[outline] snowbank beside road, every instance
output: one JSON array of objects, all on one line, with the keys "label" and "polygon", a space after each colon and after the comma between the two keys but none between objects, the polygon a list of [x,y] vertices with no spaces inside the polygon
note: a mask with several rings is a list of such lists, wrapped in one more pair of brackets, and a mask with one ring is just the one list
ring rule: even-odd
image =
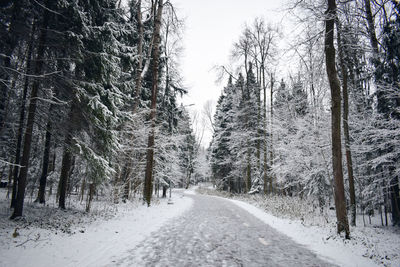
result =
[{"label": "snowbank beside road", "polygon": [[[349,241],[340,238],[334,233],[329,234],[330,229],[326,229],[316,226],[303,226],[300,221],[296,221],[275,217],[252,205],[242,201],[227,199],[277,230],[285,234],[301,245],[304,245],[321,257],[327,261],[340,266],[359,267],[379,266],[370,259],[363,256],[363,251],[366,249],[364,245]],[[392,243],[393,247],[397,246],[397,243]],[[357,233],[352,233],[353,237]],[[396,262],[393,266],[398,266]],[[394,238],[392,242],[396,242]]]},{"label": "snowbank beside road", "polygon": [[[72,235],[62,233],[58,234],[47,230],[37,228],[26,231],[21,229],[17,238],[13,238],[10,232],[8,239],[9,239],[8,246],[4,246],[5,241],[0,249],[0,266],[97,266],[112,265],[113,260],[126,255],[129,250],[133,248],[141,242],[153,232],[158,230],[162,226],[166,224],[168,220],[180,215],[191,207],[193,200],[182,196],[182,194],[176,194],[173,197],[173,205],[168,204],[167,199],[162,199],[159,204],[149,207],[142,205],[122,211],[115,217],[107,221],[97,221],[85,227],[85,230]],[[24,244],[22,242],[32,239]]]}]

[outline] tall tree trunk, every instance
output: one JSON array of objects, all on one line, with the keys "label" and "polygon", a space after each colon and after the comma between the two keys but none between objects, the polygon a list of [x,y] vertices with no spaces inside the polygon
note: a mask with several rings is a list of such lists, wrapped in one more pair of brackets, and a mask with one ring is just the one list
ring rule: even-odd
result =
[{"label": "tall tree trunk", "polygon": [[[267,153],[267,135],[268,134],[264,133],[264,142],[263,150],[264,148],[263,162],[264,160],[263,169],[263,184],[264,182],[263,190],[264,194],[267,194],[268,190],[268,170]],[[265,121],[264,124],[266,124]]]},{"label": "tall tree trunk", "polygon": [[375,25],[373,16],[370,3],[370,0],[364,0],[365,7],[365,11],[368,25],[368,31],[371,45],[373,49],[373,55],[376,61],[378,58],[379,51],[378,48],[378,41],[376,36]]},{"label": "tall tree trunk", "polygon": [[[192,160],[192,156],[190,154],[189,159],[189,166],[187,172],[187,177],[185,187],[185,189],[188,189],[190,185],[191,181],[191,176],[193,172]],[[231,182],[231,178],[229,176],[228,180],[229,178],[228,182],[230,191],[231,193],[232,187]]]},{"label": "tall tree trunk", "polygon": [[349,227],[347,217],[346,204],[344,188],[342,164],[341,139],[341,105],[340,82],[338,78],[335,62],[334,33],[334,26],[336,15],[336,4],[335,0],[328,0],[328,8],[326,13],[325,30],[325,43],[326,69],[331,91],[331,124],[332,146],[332,159],[334,182],[334,196],[336,209],[337,225],[337,233],[345,232],[345,236],[348,240],[350,237]]},{"label": "tall tree trunk", "polygon": [[[121,170],[119,166],[116,166],[116,172],[114,177],[113,186],[113,200],[114,204],[118,204],[119,202],[119,193]],[[82,194],[82,198],[81,202],[83,199],[83,192]],[[83,188],[82,190],[84,190]]]},{"label": "tall tree trunk", "polygon": [[31,74],[32,55],[35,29],[35,23],[32,27],[30,41],[28,47],[27,58],[26,69],[25,73],[26,73],[23,90],[23,95],[21,103],[19,120],[17,138],[16,151],[15,160],[15,164],[12,176],[13,176],[12,190],[11,201],[11,208],[13,208],[15,204],[17,191],[18,182],[19,168],[21,149],[24,123],[25,117],[26,101],[29,84],[29,74]]},{"label": "tall tree trunk", "polygon": [[73,155],[71,149],[73,142],[73,136],[75,132],[76,128],[77,114],[77,108],[74,102],[71,105],[69,113],[69,119],[66,133],[65,135],[63,156],[62,161],[61,172],[58,185],[58,191],[57,195],[59,202],[59,208],[64,209],[66,208],[65,203],[68,185],[68,180],[71,173],[71,168],[74,163]]},{"label": "tall tree trunk", "polygon": [[[364,0],[365,9],[365,13],[367,21],[368,27],[368,33],[372,50],[372,55],[373,57],[372,62],[375,68],[375,69],[379,67],[380,63],[379,53],[378,42],[376,35],[375,25],[373,13],[372,13],[370,0]],[[376,81],[378,85],[376,94],[377,98],[377,109],[379,113],[385,113],[388,101],[387,96],[387,92],[379,86],[380,81],[377,79]],[[367,90],[367,95],[369,95],[369,90]]]},{"label": "tall tree trunk", "polygon": [[139,35],[138,46],[138,64],[136,72],[135,91],[135,100],[134,104],[133,113],[136,113],[137,109],[139,105],[139,101],[141,88],[142,79],[143,63],[143,25],[142,21],[141,4],[141,0],[138,0],[137,5],[137,14],[136,14],[138,26]]},{"label": "tall tree trunk", "polygon": [[[247,151],[247,158],[246,175],[246,193],[248,193],[251,189],[251,157],[251,152],[250,148],[248,148]],[[249,143],[248,146],[249,147]]]},{"label": "tall tree trunk", "polygon": [[131,189],[131,179],[130,179],[132,171],[132,167],[130,165],[126,164],[123,169],[122,176],[123,174],[122,179],[124,182],[124,189],[123,198],[123,202],[126,202],[129,198],[130,193]]},{"label": "tall tree trunk", "polygon": [[[7,105],[7,101],[9,92],[9,84],[10,76],[7,72],[9,71],[2,71],[0,78],[3,82],[0,83],[0,132],[3,128],[6,120]],[[11,63],[10,57],[7,56],[4,60],[3,65],[4,65],[4,69],[8,69],[10,67]]]},{"label": "tall tree trunk", "polygon": [[90,183],[89,187],[89,191],[86,205],[86,210],[85,210],[87,213],[90,212],[91,203],[93,199],[94,191],[95,193],[95,185],[94,183]]},{"label": "tall tree trunk", "polygon": [[153,164],[154,154],[154,147],[156,116],[157,91],[158,89],[158,80],[159,72],[158,74],[159,62],[159,55],[160,33],[162,14],[163,4],[163,0],[159,0],[158,5],[157,15],[155,21],[153,36],[153,49],[152,56],[153,54],[152,79],[152,89],[151,108],[150,115],[151,127],[148,139],[147,155],[146,160],[145,182],[144,187],[144,197],[146,201],[148,206],[150,206],[152,193]]},{"label": "tall tree trunk", "polygon": [[[30,98],[30,102],[28,110],[28,116],[24,140],[23,152],[21,162],[21,169],[19,175],[18,181],[17,194],[13,213],[11,219],[22,216],[23,209],[23,205],[25,194],[26,183],[29,165],[29,159],[31,147],[32,140],[33,126],[36,113],[37,102],[37,98],[39,90],[40,84],[37,78],[33,81],[32,90]],[[47,28],[49,21],[49,12],[47,9],[44,13],[43,23],[41,28],[38,43],[38,49],[36,58],[36,62],[34,71],[34,75],[38,76],[41,75],[43,67],[46,40],[47,38]],[[49,0],[47,0],[45,6],[49,6]]]},{"label": "tall tree trunk", "polygon": [[[80,202],[82,203],[84,196],[86,184],[86,176],[84,176],[82,180],[80,195]],[[114,201],[115,205],[116,204],[119,203]],[[115,191],[115,188],[114,189]]]},{"label": "tall tree trunk", "polygon": [[263,159],[263,179],[264,185],[263,190],[264,194],[266,194],[268,190],[268,172],[267,153],[267,107],[266,102],[267,104],[266,95],[265,72],[265,70],[263,70],[263,95],[264,93],[263,106],[264,115],[263,122],[263,134],[264,132],[263,141],[263,148],[264,152]]},{"label": "tall tree trunk", "polygon": [[257,120],[257,145],[256,143],[257,149],[256,155],[257,159],[257,169],[260,170],[261,166],[261,135],[262,137],[261,130],[261,105],[262,107],[261,100],[261,86],[262,86],[264,90],[265,86],[265,69],[264,64],[265,63],[261,62],[260,67],[260,72],[258,85],[256,90],[258,91],[257,94],[258,101]]},{"label": "tall tree trunk", "polygon": [[[57,144],[58,143],[54,142],[53,154],[51,164],[49,169],[51,173],[52,172],[55,170],[56,158],[56,152]],[[53,186],[54,182],[52,180],[50,183],[48,196],[51,196],[52,194]]]},{"label": "tall tree trunk", "polygon": [[72,165],[72,154],[70,150],[71,148],[72,140],[72,136],[70,132],[69,131],[66,135],[64,145],[64,150],[63,154],[61,171],[58,188],[59,190],[59,208],[64,209],[66,208],[65,201],[66,199],[67,185],[70,169]]},{"label": "tall tree trunk", "polygon": [[391,180],[390,189],[391,196],[392,216],[392,220],[394,227],[395,225],[400,226],[400,199],[399,184],[399,180],[397,177]]},{"label": "tall tree trunk", "polygon": [[129,197],[130,193],[130,188],[131,180],[130,182],[131,165],[130,161],[132,157],[133,157],[131,152],[128,152],[128,155],[126,160],[125,158],[125,162],[122,170],[121,177],[117,178],[117,180],[119,180],[123,182],[123,190],[122,199],[124,204]]},{"label": "tall tree trunk", "polygon": [[11,164],[9,167],[8,179],[7,190],[6,199],[9,199],[11,190],[12,190],[11,186],[12,182],[12,173],[13,167]]},{"label": "tall tree trunk", "polygon": [[348,85],[348,71],[346,66],[344,62],[343,49],[343,45],[341,37],[341,28],[339,20],[337,20],[337,25],[338,47],[340,66],[343,78],[343,83],[342,87],[343,95],[343,127],[345,142],[346,161],[347,165],[349,184],[350,203],[351,223],[352,226],[356,226],[356,202],[355,193],[353,168],[352,155],[350,146],[349,123],[348,125],[349,108]]},{"label": "tall tree trunk", "polygon": [[[40,178],[38,194],[36,201],[42,204],[46,203],[45,202],[45,192],[47,180],[48,171],[49,167],[50,149],[51,141],[51,131],[52,127],[51,124],[51,120],[49,117],[46,128],[45,145],[44,153],[43,158],[42,173]],[[49,112],[53,109],[50,107]]]},{"label": "tall tree trunk", "polygon": [[270,156],[269,160],[270,162],[270,175],[269,192],[272,193],[273,193],[273,177],[272,173],[273,159],[273,128],[272,130],[273,124],[273,97],[274,79],[272,72],[271,74],[271,79],[270,98],[270,115],[271,123],[270,142],[270,148],[269,152]]},{"label": "tall tree trunk", "polygon": [[[140,100],[140,96],[142,80],[143,66],[143,26],[141,8],[141,0],[137,0],[137,7],[136,20],[138,24],[139,37],[138,44],[138,65],[136,70],[134,99],[134,103],[132,112],[135,114],[139,106]],[[126,175],[124,180],[124,189],[123,200],[124,202],[129,198],[131,181],[130,180],[131,175]],[[126,161],[124,165],[124,169],[128,169],[131,164],[130,162],[132,157],[132,152],[129,152]],[[132,134],[132,140],[135,138]]]}]

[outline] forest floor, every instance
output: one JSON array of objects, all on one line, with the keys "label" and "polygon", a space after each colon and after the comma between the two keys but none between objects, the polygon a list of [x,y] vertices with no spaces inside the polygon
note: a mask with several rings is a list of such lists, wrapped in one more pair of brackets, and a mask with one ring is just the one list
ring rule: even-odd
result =
[{"label": "forest floor", "polygon": [[183,196],[182,191],[176,190],[172,195],[172,204],[167,199],[153,198],[153,205],[149,208],[138,200],[117,204],[112,204],[108,201],[101,200],[93,201],[90,214],[85,212],[85,204],[75,199],[74,195],[64,211],[57,208],[55,201],[51,199],[45,206],[34,203],[27,198],[24,209],[24,216],[16,221],[9,220],[11,213],[8,199],[6,199],[4,190],[0,190],[0,266],[28,266],[32,267],[41,266],[101,266],[108,262],[112,266],[113,257],[117,255],[122,257],[126,255],[128,249],[136,246],[151,234],[167,223],[170,219],[178,216],[191,207],[193,200]]},{"label": "forest floor", "polygon": [[357,226],[350,229],[351,233],[351,239],[347,241],[344,237],[336,235],[336,222],[335,211],[328,208],[321,212],[313,202],[295,197],[271,196],[265,196],[261,194],[249,195],[245,194],[235,195],[213,189],[212,186],[206,184],[198,187],[195,191],[196,193],[209,195],[226,198],[243,208],[277,230],[285,234],[298,243],[305,246],[319,255],[332,259],[341,266],[387,266],[400,267],[400,251],[398,247],[400,243],[400,228],[391,226],[382,226],[380,214],[375,211],[375,216],[362,216],[360,213],[357,217]]}]

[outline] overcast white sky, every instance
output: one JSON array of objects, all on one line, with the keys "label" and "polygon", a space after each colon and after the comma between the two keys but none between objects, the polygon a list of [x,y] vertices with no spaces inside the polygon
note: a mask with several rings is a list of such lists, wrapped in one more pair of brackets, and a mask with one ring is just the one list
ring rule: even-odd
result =
[{"label": "overcast white sky", "polygon": [[[284,14],[283,9],[286,1],[274,0],[174,0],[173,3],[177,9],[178,16],[185,19],[185,31],[183,40],[185,49],[181,63],[185,83],[189,89],[189,94],[183,98],[184,105],[196,104],[189,108],[201,112],[206,101],[211,99],[216,103],[224,84],[216,85],[216,73],[212,68],[216,65],[227,65],[229,62],[229,57],[233,43],[238,40],[241,33],[246,22],[251,23],[255,17],[264,17],[267,22],[275,23],[280,23]],[[206,132],[204,136],[203,144],[207,146],[211,139],[211,132]]]}]

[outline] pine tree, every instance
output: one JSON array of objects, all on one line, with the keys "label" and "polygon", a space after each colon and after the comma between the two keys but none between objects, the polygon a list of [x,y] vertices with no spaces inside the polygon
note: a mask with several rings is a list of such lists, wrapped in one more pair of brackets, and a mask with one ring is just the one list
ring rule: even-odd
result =
[{"label": "pine tree", "polygon": [[252,64],[250,64],[248,73],[240,105],[243,116],[242,120],[243,124],[242,128],[246,133],[246,179],[246,191],[249,192],[253,189],[258,191],[258,187],[260,175],[259,171],[260,171],[257,167],[257,162],[258,160],[256,151],[261,137],[258,133],[260,126],[258,122],[258,110],[254,109],[254,105],[258,103],[257,98],[257,91],[259,91],[259,85],[256,80],[255,76],[253,72]]},{"label": "pine tree", "polygon": [[[38,80],[35,80],[32,85],[32,89],[30,97],[30,101],[29,105],[28,112],[27,124],[24,136],[23,154],[21,160],[21,166],[23,166],[20,171],[18,179],[17,195],[16,196],[13,214],[12,213],[11,219],[22,216],[25,194],[26,185],[29,165],[29,160],[32,141],[33,124],[35,119],[37,103],[37,98],[40,84]],[[49,24],[50,14],[49,10],[45,9],[43,16],[43,20],[41,23],[41,28],[39,36],[38,45],[38,50],[36,56],[36,62],[33,73],[38,76],[42,74],[43,68],[43,62],[47,39],[47,28]],[[49,8],[51,7],[49,1],[44,5]]]},{"label": "pine tree", "polygon": [[179,150],[180,166],[182,174],[183,179],[182,180],[182,185],[187,189],[192,182],[192,176],[195,170],[196,161],[196,156],[198,152],[197,145],[195,137],[193,133],[190,116],[186,109],[182,106],[183,110],[179,120],[178,124],[178,134],[181,136],[180,141]]},{"label": "pine tree", "polygon": [[384,182],[390,189],[390,194],[392,210],[392,220],[394,225],[400,225],[400,208],[399,185],[399,179],[397,173],[400,152],[392,141],[398,140],[399,136],[395,133],[399,130],[400,113],[399,109],[400,105],[400,100],[399,93],[400,69],[399,65],[400,59],[400,32],[399,28],[400,24],[400,4],[393,2],[393,8],[397,11],[395,19],[388,21],[383,28],[383,48],[386,52],[382,61],[375,60],[375,79],[377,83],[377,106],[378,116],[377,129],[383,133],[383,140],[376,140],[375,144],[380,147],[376,154],[380,167],[380,169],[384,170],[388,179]]},{"label": "pine tree", "polygon": [[[71,84],[73,104],[70,109],[70,119],[68,124],[69,130],[66,134],[62,169],[60,179],[60,195],[59,204],[60,208],[65,208],[65,193],[69,170],[72,166],[72,155],[74,147],[78,148],[75,153],[79,153],[81,157],[85,159],[88,165],[88,176],[94,188],[114,172],[109,163],[111,157],[115,152],[117,145],[116,137],[112,131],[117,124],[119,105],[126,97],[120,89],[119,73],[121,73],[120,47],[119,40],[122,36],[120,25],[124,23],[121,12],[116,7],[116,1],[99,1],[94,5],[83,6],[78,8],[83,8],[88,16],[77,18],[88,25],[93,31],[87,33],[83,32],[81,43],[86,47],[86,51],[78,51],[81,57],[76,63],[75,73],[76,81]],[[90,53],[91,57],[84,57],[85,53]],[[88,143],[85,135],[91,137]],[[80,32],[86,28],[79,28]],[[82,123],[86,121],[86,126]]]},{"label": "pine tree", "polygon": [[228,155],[229,157],[229,136],[230,134],[227,129],[229,121],[226,116],[226,113],[229,109],[229,105],[227,105],[226,94],[228,92],[233,88],[232,81],[230,78],[227,86],[224,90],[223,94],[219,98],[216,109],[216,112],[214,116],[215,125],[215,129],[213,138],[211,146],[211,167],[214,179],[216,183],[218,188],[225,190],[229,190],[229,184],[228,179],[231,170]]},{"label": "pine tree", "polygon": [[[254,103],[257,103],[257,92],[259,88],[254,75],[251,64],[249,63],[248,78],[245,82],[241,73],[233,85],[231,76],[218,102],[215,115],[215,129],[211,147],[211,165],[214,178],[219,188],[232,192],[241,192],[242,188],[242,181],[241,177],[246,177],[243,181],[246,192],[254,192],[259,190],[260,178],[261,174],[257,164],[258,160],[257,152],[258,144],[262,137],[259,133],[260,130],[258,120],[258,109],[254,109]],[[254,188],[251,187],[254,183]]]}]

